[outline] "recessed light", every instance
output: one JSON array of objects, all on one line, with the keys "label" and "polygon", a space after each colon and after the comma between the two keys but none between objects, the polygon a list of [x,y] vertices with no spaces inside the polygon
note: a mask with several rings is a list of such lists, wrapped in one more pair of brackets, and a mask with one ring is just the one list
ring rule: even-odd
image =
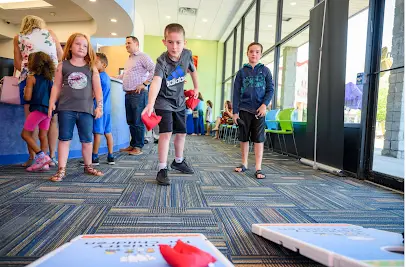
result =
[{"label": "recessed light", "polygon": [[197,38],[201,38],[201,35],[197,35]]},{"label": "recessed light", "polygon": [[117,20],[113,18],[109,20],[112,22],[117,22]]},{"label": "recessed light", "polygon": [[170,16],[166,16],[166,19],[170,19],[172,17]]},{"label": "recessed light", "polygon": [[295,6],[296,4],[296,2],[291,2],[290,5]]},{"label": "recessed light", "polygon": [[57,14],[54,12],[50,12],[51,17],[52,16],[55,16]]},{"label": "recessed light", "polygon": [[91,2],[96,2],[96,0],[88,0]]},{"label": "recessed light", "polygon": [[271,23],[270,25],[269,23],[268,27],[272,27]]},{"label": "recessed light", "polygon": [[118,34],[114,32],[111,33],[112,36],[116,36]]},{"label": "recessed light", "polygon": [[202,19],[203,22],[207,22],[209,20],[205,19]]}]

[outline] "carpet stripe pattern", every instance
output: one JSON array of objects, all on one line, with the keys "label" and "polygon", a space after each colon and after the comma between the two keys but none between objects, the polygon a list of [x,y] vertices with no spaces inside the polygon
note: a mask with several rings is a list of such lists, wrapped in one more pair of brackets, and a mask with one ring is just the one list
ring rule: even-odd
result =
[{"label": "carpet stripe pattern", "polygon": [[[202,233],[227,257],[238,267],[272,267],[277,266],[304,267],[321,265],[251,233],[251,225],[255,223],[347,223],[402,233],[404,225],[404,196],[369,183],[347,177],[338,177],[312,169],[290,158],[275,153],[265,152],[262,170],[268,176],[264,180],[254,179],[254,156],[250,154],[248,170],[244,173],[234,173],[233,168],[239,165],[241,155],[238,148],[207,137],[197,136],[188,136],[185,151],[186,160],[196,173],[191,176],[170,170],[171,186],[159,187],[155,181],[158,164],[157,145],[149,144],[144,147],[144,155],[132,156],[122,153],[116,153],[116,166],[106,165],[106,156],[101,156],[100,169],[106,173],[101,178],[85,175],[79,159],[70,160],[67,169],[68,176],[60,183],[48,182],[49,173],[28,173],[20,166],[0,166],[0,266],[24,266],[81,234],[156,233]],[[171,143],[168,160],[170,165],[174,156],[174,147]]]}]

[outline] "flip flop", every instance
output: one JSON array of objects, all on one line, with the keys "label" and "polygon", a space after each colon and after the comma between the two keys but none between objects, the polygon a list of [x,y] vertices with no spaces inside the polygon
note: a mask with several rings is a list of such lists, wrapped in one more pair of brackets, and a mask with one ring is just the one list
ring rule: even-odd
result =
[{"label": "flip flop", "polygon": [[[241,165],[235,168],[234,171],[240,173],[242,173],[246,171],[247,169],[245,166],[241,164]],[[235,169],[240,168],[241,170],[242,171],[238,171]]]},{"label": "flip flop", "polygon": [[[255,173],[255,178],[258,179],[262,179],[266,178],[266,176],[261,170],[257,170]],[[258,175],[261,175],[265,177],[263,177],[259,178]]]}]

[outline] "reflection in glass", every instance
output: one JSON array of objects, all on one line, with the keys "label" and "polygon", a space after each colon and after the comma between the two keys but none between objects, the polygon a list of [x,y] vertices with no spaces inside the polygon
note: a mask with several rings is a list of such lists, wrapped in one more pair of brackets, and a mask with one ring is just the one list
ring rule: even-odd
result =
[{"label": "reflection in glass", "polygon": [[245,18],[244,38],[243,54],[246,52],[247,48],[250,43],[254,42],[255,32],[255,18],[256,8],[256,4],[254,4],[248,13]]},{"label": "reflection in glass", "polygon": [[278,0],[270,0],[266,1],[261,1],[260,23],[259,28],[259,41],[263,46],[265,51],[273,46],[275,42],[276,21],[277,5]]},{"label": "reflection in glass", "polygon": [[240,24],[237,28],[237,32],[236,49],[236,55],[235,68],[235,72],[236,72],[242,67],[239,64],[240,58],[240,54],[241,38],[241,26]]},{"label": "reflection in glass", "polygon": [[232,71],[233,55],[233,49],[234,37],[233,33],[226,43],[226,53],[225,72],[225,79],[226,79],[232,75]]}]

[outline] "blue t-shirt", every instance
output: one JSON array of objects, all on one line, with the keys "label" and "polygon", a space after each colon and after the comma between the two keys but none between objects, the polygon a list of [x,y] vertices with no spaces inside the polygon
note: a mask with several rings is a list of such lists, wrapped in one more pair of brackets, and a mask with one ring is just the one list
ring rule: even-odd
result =
[{"label": "blue t-shirt", "polygon": [[[100,74],[99,72],[101,84],[103,95],[103,114],[111,114],[111,95],[110,97],[111,82],[110,78],[106,72],[101,72]],[[96,107],[96,102],[94,99],[95,109]]]}]

